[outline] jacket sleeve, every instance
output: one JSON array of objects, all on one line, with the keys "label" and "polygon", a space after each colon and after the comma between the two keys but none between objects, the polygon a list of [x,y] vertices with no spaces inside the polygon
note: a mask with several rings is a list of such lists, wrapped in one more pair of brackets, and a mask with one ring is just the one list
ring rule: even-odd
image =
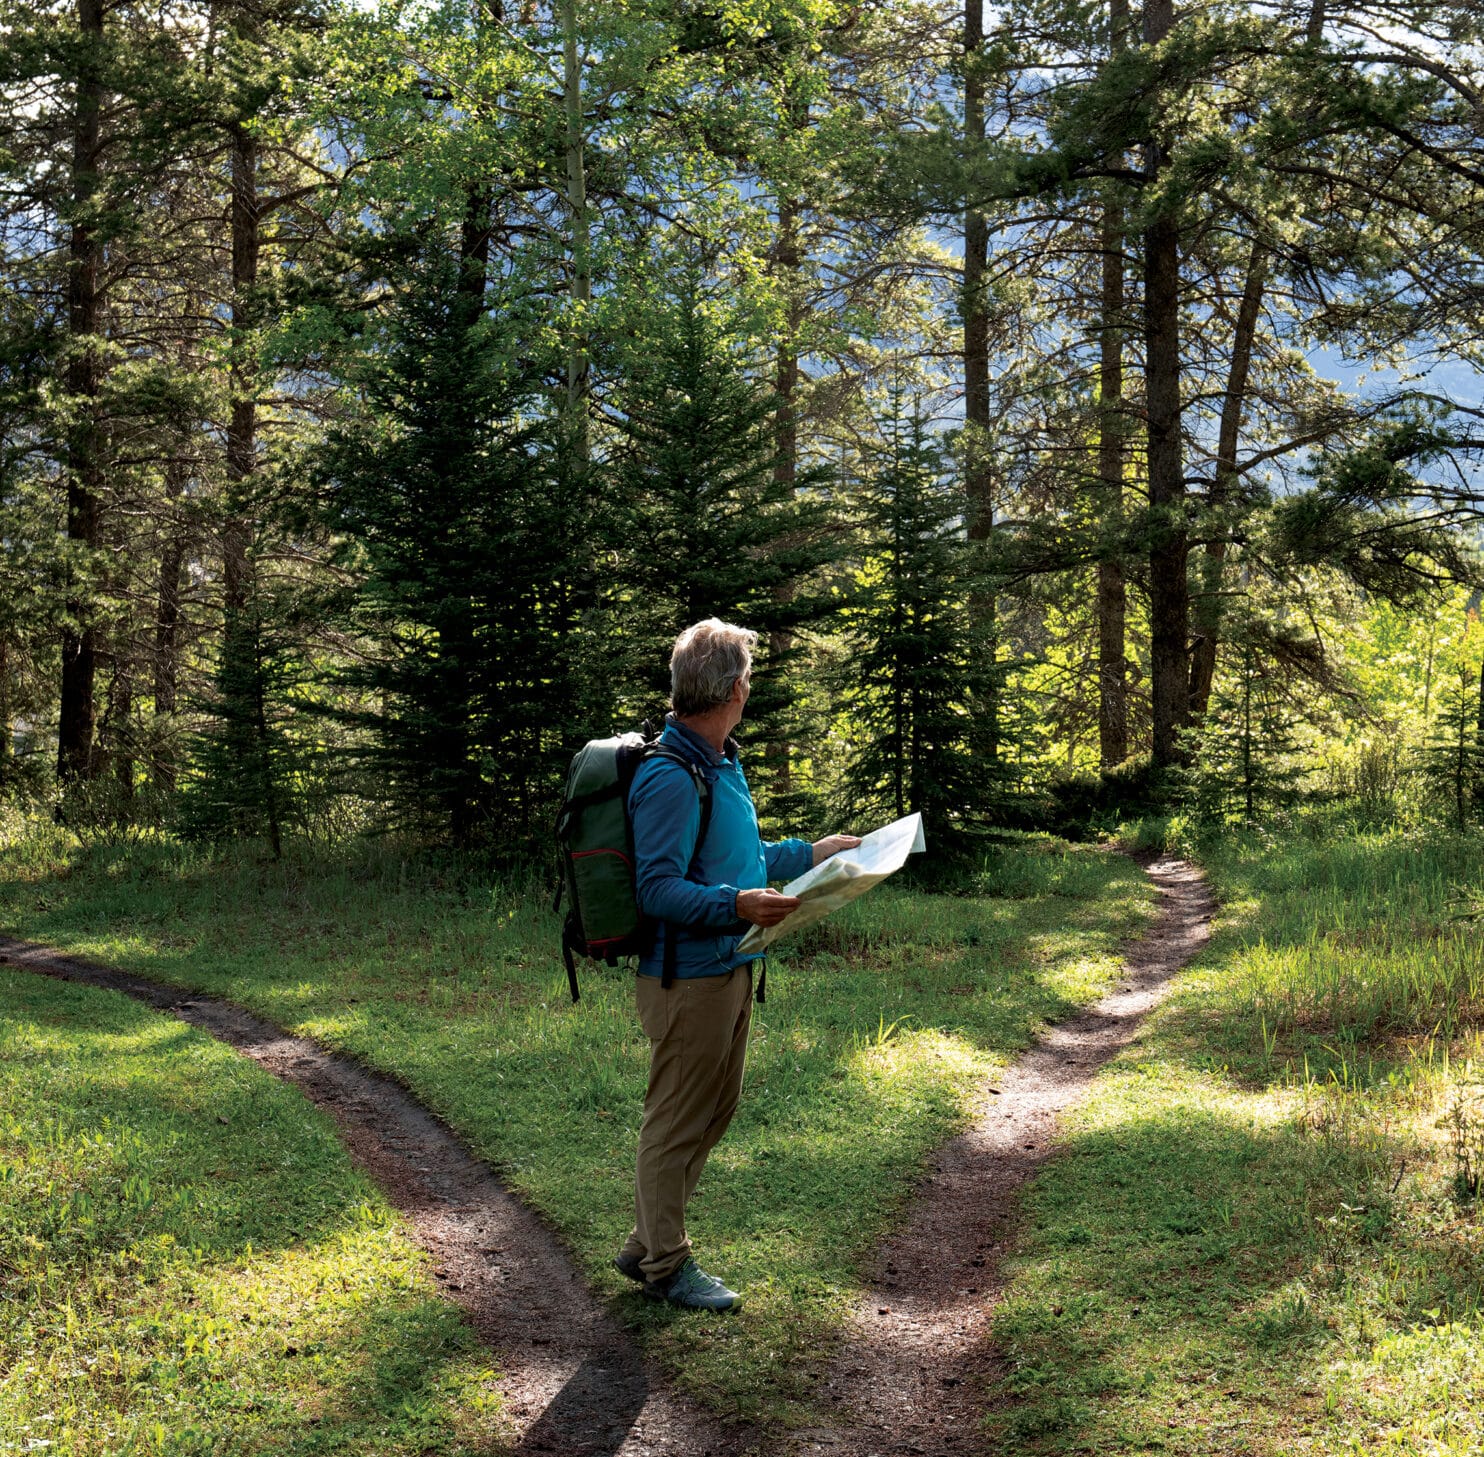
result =
[{"label": "jacket sleeve", "polygon": [[695,852],[700,825],[700,799],[692,777],[684,768],[659,759],[643,765],[630,794],[630,814],[634,837],[636,889],[640,908],[646,915],[679,925],[731,928],[736,922],[736,887],[698,885],[685,878]]},{"label": "jacket sleeve", "polygon": [[768,880],[792,880],[803,874],[813,866],[813,847],[811,842],[796,838],[789,838],[778,842],[763,842],[763,848]]}]

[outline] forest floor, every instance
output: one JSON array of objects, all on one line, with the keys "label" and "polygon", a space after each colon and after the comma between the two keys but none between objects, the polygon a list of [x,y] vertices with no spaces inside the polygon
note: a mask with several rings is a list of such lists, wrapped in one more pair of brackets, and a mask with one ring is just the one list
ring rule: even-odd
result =
[{"label": "forest floor", "polygon": [[[159,845],[81,848],[56,841],[13,847],[0,869],[0,923],[57,947],[204,997],[220,997],[355,1059],[406,1086],[557,1231],[583,1276],[678,1390],[717,1415],[717,1446],[730,1445],[729,1428],[781,1431],[817,1424],[823,1412],[816,1392],[858,1300],[860,1263],[893,1226],[931,1152],[971,1120],[976,1089],[1032,1040],[1038,1028],[1099,997],[1120,974],[1119,946],[1149,922],[1151,898],[1140,871],[1119,857],[1045,841],[1003,851],[968,896],[885,888],[824,926],[772,973],[770,1002],[757,1013],[744,1109],[708,1169],[690,1224],[708,1265],[744,1284],[749,1302],[741,1318],[696,1317],[647,1304],[607,1266],[626,1229],[645,1058],[626,977],[588,975],[581,1005],[568,1003],[549,910],[532,894],[382,852],[349,864],[226,862]],[[12,1341],[45,1348],[55,1338],[56,1312],[45,1306],[19,1314]],[[522,1427],[521,1391],[506,1382],[502,1412],[486,1419],[491,1442]],[[172,1431],[192,1429],[195,1408],[185,1391]],[[61,1451],[105,1452],[82,1439]]]},{"label": "forest floor", "polygon": [[1173,978],[1209,939],[1213,902],[1201,875],[1184,861],[1151,856],[1146,870],[1162,897],[1159,920],[1127,947],[1118,986],[1097,1003],[1059,1022],[984,1089],[975,1123],[933,1155],[930,1173],[903,1219],[873,1259],[851,1337],[838,1354],[825,1387],[833,1419],[829,1426],[801,1435],[800,1447],[846,1457],[895,1452],[956,1457],[983,1450],[982,1415],[1004,1366],[991,1335],[1002,1284],[1001,1268],[1017,1234],[1020,1189],[1056,1150],[1061,1115],[1089,1091],[1099,1068],[1130,1042]]},{"label": "forest floor", "polygon": [[1199,855],[1221,903],[1212,940],[1064,1124],[1060,1150],[1024,1192],[1022,1221],[992,1333],[1004,1362],[990,1408],[989,1449],[1004,1452],[1171,1453],[1231,1457],[1294,1453],[1458,1457],[1484,1450],[1484,1209],[1465,1176],[1483,1152],[1484,937],[1474,916],[1484,898],[1484,845],[1478,837],[1394,832],[1367,834],[1319,816],[1280,835],[1230,835],[1203,843]]},{"label": "forest floor", "polygon": [[[213,1294],[207,1330],[179,1339],[203,1302],[180,1273],[119,1294],[99,1275],[135,1258],[114,1150],[67,1101],[49,1124],[28,1094],[103,1075],[62,1037],[98,1038],[108,1016],[74,1004],[63,1017],[7,974],[0,1032],[25,1053],[0,1099],[0,1287],[23,1300],[0,1303],[0,1412],[26,1416],[9,1444],[83,1455],[129,1449],[74,1421],[93,1409],[145,1451],[643,1451],[647,1432],[673,1434],[664,1451],[815,1449],[832,1452],[1476,1453],[1484,1443],[1484,1223],[1465,1176],[1484,1162],[1484,1112],[1474,1075],[1484,964],[1472,913],[1484,890],[1477,840],[1297,833],[1282,841],[1231,837],[1201,847],[1222,904],[1214,939],[1131,1043],[1126,1031],[1200,933],[1199,888],[1182,886],[1149,962],[1116,954],[1150,919],[1138,872],[1123,858],[1046,843],[1007,851],[970,896],[884,891],[804,944],[761,1015],[745,1107],[703,1188],[692,1229],[714,1269],[742,1277],[751,1300],[740,1318],[696,1318],[644,1305],[604,1267],[622,1227],[643,1056],[613,982],[590,976],[579,1008],[567,1006],[532,897],[450,878],[440,890],[390,862],[344,869],[201,863],[159,847],[64,853],[34,846],[0,870],[0,923],[178,986],[229,998],[379,1068],[416,1093],[547,1220],[587,1278],[569,1287],[603,1359],[584,1363],[567,1405],[549,1398],[588,1336],[554,1352],[534,1319],[503,1374],[469,1366],[469,1328],[437,1326],[403,1412],[384,1373],[369,1399],[356,1318],[319,1315],[313,1368],[282,1353],[308,1349],[268,1319],[253,1335],[273,1349],[248,1383],[220,1378],[244,1349]],[[490,1236],[499,1186],[475,1186],[441,1155],[414,1158],[399,1198],[409,1224],[368,1213],[421,1283],[474,1306],[509,1277]],[[108,1072],[120,1110],[139,1100],[185,1161],[154,1159],[155,1201],[181,1219],[220,1193],[193,1141],[250,1137],[236,1110],[217,1128],[146,1078]],[[301,1272],[344,1237],[296,1213],[291,1232],[251,1258]],[[1022,1085],[1039,1128],[999,1151],[1001,1198],[967,1192]],[[365,1087],[334,1094],[343,1128],[371,1123],[394,1167],[424,1134],[366,1109]],[[119,1330],[169,1333],[166,1384],[116,1373]],[[466,1220],[473,1252],[418,1265],[403,1234]],[[579,1394],[617,1381],[640,1426],[594,1423]],[[194,1281],[230,1268],[191,1233],[173,1246]],[[387,1408],[399,1415],[337,1447],[339,1423]],[[253,1208],[251,1179],[227,1178],[245,1226],[277,1217]],[[1058,1027],[1015,1079],[1014,1057],[1046,1022]],[[59,1260],[33,1222],[72,1222]],[[306,1417],[292,1437],[252,1417],[290,1410]],[[1044,1119],[1083,1088],[1053,1145]],[[334,1279],[291,1297],[309,1311]],[[523,1389],[515,1365],[547,1370]],[[635,1363],[620,1324],[654,1365]]]}]

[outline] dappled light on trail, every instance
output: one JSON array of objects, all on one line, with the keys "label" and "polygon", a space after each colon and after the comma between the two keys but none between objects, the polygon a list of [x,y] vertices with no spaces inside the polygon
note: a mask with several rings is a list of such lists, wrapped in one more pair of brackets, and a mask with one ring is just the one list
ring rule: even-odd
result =
[{"label": "dappled light on trail", "polygon": [[1461,837],[1359,836],[1340,841],[1300,835],[1212,839],[1202,848],[1223,904],[1213,941],[1140,1040],[1101,1076],[1098,1095],[1071,1117],[1066,1148],[1028,1192],[1026,1228],[994,1332],[1006,1363],[991,1417],[991,1440],[1026,1452],[1171,1450],[1229,1457],[1256,1452],[1473,1455],[1484,1445],[1484,1228],[1478,1199],[1461,1183],[1454,1128],[1484,1147],[1479,1107],[1466,1097],[1479,1073],[1478,1006],[1463,994],[1478,950],[1454,915],[1484,881],[1478,841]]}]

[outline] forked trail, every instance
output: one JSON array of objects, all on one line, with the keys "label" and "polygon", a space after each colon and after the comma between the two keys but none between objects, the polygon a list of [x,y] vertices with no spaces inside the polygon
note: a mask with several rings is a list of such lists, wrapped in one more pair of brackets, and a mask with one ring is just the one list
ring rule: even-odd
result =
[{"label": "forked trail", "polygon": [[1173,977],[1209,939],[1214,902],[1198,870],[1183,861],[1163,859],[1145,865],[1161,896],[1160,915],[1148,933],[1129,946],[1118,989],[1091,1008],[1056,1026],[986,1089],[976,1123],[936,1153],[928,1176],[896,1233],[878,1254],[849,1339],[836,1360],[822,1396],[837,1416],[829,1427],[803,1433],[794,1450],[852,1457],[922,1454],[926,1457],[970,1457],[988,1450],[979,1430],[986,1385],[996,1376],[997,1359],[987,1335],[1000,1290],[1000,1267],[1012,1244],[1019,1190],[1050,1154],[1060,1114],[1085,1093],[1098,1069],[1130,1041]]},{"label": "forked trail", "polygon": [[[296,1086],[333,1117],[352,1155],[407,1218],[448,1296],[464,1308],[504,1372],[506,1452],[557,1457],[737,1457],[775,1446],[754,1428],[724,1423],[684,1401],[638,1356],[629,1337],[580,1279],[560,1242],[446,1126],[396,1083],[229,1004],[0,935],[0,962],[25,970],[121,992],[202,1029]],[[1130,948],[1119,991],[1051,1031],[985,1094],[983,1112],[970,1130],[944,1147],[901,1228],[876,1259],[869,1290],[823,1395],[838,1418],[827,1428],[784,1440],[785,1448],[854,1457],[906,1453],[968,1457],[983,1446],[977,1434],[985,1380],[995,1368],[987,1334],[1020,1186],[1046,1157],[1059,1113],[1083,1094],[1097,1069],[1132,1037],[1168,980],[1208,938],[1212,901],[1197,871],[1180,861],[1157,861],[1146,868],[1164,897],[1158,924]]]}]

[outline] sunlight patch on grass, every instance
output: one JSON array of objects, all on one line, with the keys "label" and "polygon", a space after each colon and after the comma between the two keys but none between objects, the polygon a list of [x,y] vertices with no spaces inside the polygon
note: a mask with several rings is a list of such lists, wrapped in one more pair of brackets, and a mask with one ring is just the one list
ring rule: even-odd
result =
[{"label": "sunlight patch on grass", "polygon": [[343,1450],[411,1457],[430,1448],[469,1454],[487,1448],[499,1418],[494,1378],[458,1312],[444,1302],[396,1217],[350,1164],[326,1121],[294,1092],[200,1033],[109,993],[12,973],[0,977],[0,1447],[79,1457],[122,1451],[214,1454],[268,1450],[288,1454]]},{"label": "sunlight patch on grass", "polygon": [[[1471,955],[1434,927],[1421,951],[1409,939],[1483,862],[1478,843],[1401,844],[1377,837],[1360,844],[1282,843],[1261,854],[1242,841],[1210,846],[1209,868],[1223,903],[1213,943],[1067,1122],[1067,1147],[1026,1194],[1029,1225],[995,1329],[1010,1364],[991,1425],[993,1439],[1029,1451],[1238,1453],[1477,1453],[1483,1412],[1484,1208],[1461,1190],[1445,1117],[1479,1043],[1463,987]],[[1322,1014],[1281,1021],[1273,1012],[1280,991],[1294,1002],[1309,997]],[[1450,996],[1457,1015],[1451,1047],[1438,1011]]]}]

